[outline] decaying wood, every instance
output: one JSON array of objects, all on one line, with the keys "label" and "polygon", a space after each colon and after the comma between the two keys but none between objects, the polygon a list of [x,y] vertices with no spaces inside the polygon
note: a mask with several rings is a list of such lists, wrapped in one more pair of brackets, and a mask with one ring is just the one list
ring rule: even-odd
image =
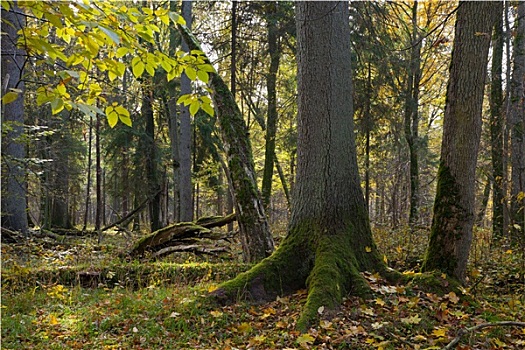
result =
[{"label": "decaying wood", "polygon": [[177,252],[189,252],[200,255],[200,254],[215,255],[218,253],[228,252],[228,248],[219,246],[217,247],[202,246],[197,244],[192,244],[190,245],[180,245],[167,247],[159,250],[151,255],[152,258],[158,258]]},{"label": "decaying wood", "polygon": [[[101,229],[101,233],[115,226],[117,226],[127,221],[132,219],[136,214],[144,209],[150,200],[150,198],[147,198],[146,200],[142,202],[139,206],[125,216],[114,222],[106,226]],[[155,197],[160,191],[154,195]]]},{"label": "decaying wood", "polygon": [[447,350],[454,349],[464,335],[474,332],[481,329],[489,327],[504,326],[510,326],[521,327],[525,328],[525,322],[505,321],[500,322],[486,323],[481,324],[471,327],[459,330],[457,336],[449,343],[444,347],[440,350]]},{"label": "decaying wood", "polygon": [[18,243],[21,239],[22,237],[20,233],[13,231],[3,227],[1,227],[1,242],[4,243]]},{"label": "decaying wood", "polygon": [[[207,238],[212,239],[219,239],[223,237],[214,233],[211,228],[223,226],[236,220],[235,214],[231,214],[225,217],[205,217],[200,219],[195,222],[188,222],[173,224],[158,230],[143,238],[136,242],[130,251],[130,255],[134,257],[139,256],[143,256],[145,252],[151,252],[155,255],[166,255],[172,252],[181,251],[187,251],[190,249],[183,250],[185,244],[188,247],[189,242],[193,243],[197,239]],[[172,248],[164,251],[159,253],[166,248]]]}]

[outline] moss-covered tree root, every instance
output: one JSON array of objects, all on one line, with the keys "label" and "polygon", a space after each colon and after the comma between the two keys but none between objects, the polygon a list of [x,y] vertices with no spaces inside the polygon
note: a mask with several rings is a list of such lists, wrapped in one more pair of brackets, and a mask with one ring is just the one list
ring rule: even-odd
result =
[{"label": "moss-covered tree root", "polygon": [[272,300],[279,296],[290,294],[300,289],[308,288],[308,296],[300,317],[297,322],[297,329],[304,331],[319,319],[319,308],[323,307],[323,313],[329,314],[337,309],[345,296],[349,294],[367,298],[372,296],[372,292],[364,277],[359,273],[365,271],[365,266],[371,268],[372,272],[378,272],[390,281],[397,281],[401,280],[400,274],[388,270],[378,255],[375,247],[371,252],[365,251],[368,260],[366,264],[360,263],[356,258],[351,240],[351,232],[343,231],[332,234],[323,234],[320,228],[312,229],[312,225],[305,225],[292,230],[274,254],[260,262],[248,271],[241,274],[234,279],[221,284],[218,289],[211,293],[211,297],[220,303],[225,304],[240,300],[249,300],[255,302],[262,302]]}]

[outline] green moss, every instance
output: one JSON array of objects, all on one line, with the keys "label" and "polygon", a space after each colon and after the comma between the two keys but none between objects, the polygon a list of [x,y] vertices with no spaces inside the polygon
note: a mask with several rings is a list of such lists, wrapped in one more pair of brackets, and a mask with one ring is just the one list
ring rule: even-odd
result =
[{"label": "green moss", "polygon": [[434,208],[434,217],[431,230],[429,246],[422,267],[422,271],[427,271],[438,270],[444,272],[448,275],[455,276],[458,260],[454,248],[457,240],[461,238],[462,230],[461,225],[466,219],[467,211],[460,206],[461,200],[460,194],[457,183],[449,168],[442,161],[439,166],[436,198]]}]

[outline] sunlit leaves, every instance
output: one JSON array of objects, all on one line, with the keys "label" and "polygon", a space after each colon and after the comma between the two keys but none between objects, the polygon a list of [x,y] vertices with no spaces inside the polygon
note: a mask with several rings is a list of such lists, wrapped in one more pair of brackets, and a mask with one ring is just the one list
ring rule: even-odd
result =
[{"label": "sunlit leaves", "polygon": [[[106,95],[114,91],[108,84],[123,78],[128,68],[136,79],[140,79],[146,73],[153,78],[161,68],[169,82],[185,72],[191,80],[206,83],[210,80],[208,73],[214,71],[201,51],[193,51],[188,54],[181,51],[171,58],[157,48],[156,37],[164,28],[172,24],[184,24],[184,18],[166,8],[132,7],[104,1],[59,3],[50,1],[21,1],[17,4],[33,18],[25,29],[20,32],[20,39],[28,53],[36,59],[36,65],[47,64],[50,68],[45,71],[47,79],[36,93],[36,98],[39,105],[49,103],[54,114],[58,113],[64,109],[75,108],[92,117],[94,110],[85,105],[106,104]],[[197,98],[188,104],[193,115],[201,108],[212,116],[214,111],[209,98]],[[125,114],[110,108],[112,114],[106,116],[111,127],[119,121],[131,126],[131,120]],[[15,99],[14,94],[6,94],[3,103]],[[67,68],[68,74],[64,78],[63,67]],[[93,75],[96,75],[97,84],[93,84]],[[10,6],[3,2],[4,8]]]},{"label": "sunlit leaves", "polygon": [[177,104],[182,104],[185,106],[189,106],[190,115],[194,116],[198,111],[201,107],[205,112],[212,116],[214,115],[214,109],[212,105],[212,100],[207,96],[202,96],[194,94],[187,94],[182,96],[177,100]]},{"label": "sunlit leaves", "polygon": [[105,112],[107,117],[108,123],[112,128],[116,125],[119,120],[126,125],[132,127],[132,122],[130,118],[130,113],[122,106],[115,102],[111,105],[106,107]]}]

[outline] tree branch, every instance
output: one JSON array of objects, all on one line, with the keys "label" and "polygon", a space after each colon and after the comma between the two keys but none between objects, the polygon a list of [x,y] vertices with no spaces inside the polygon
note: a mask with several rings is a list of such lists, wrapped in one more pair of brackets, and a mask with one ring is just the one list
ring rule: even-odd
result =
[{"label": "tree branch", "polygon": [[506,326],[512,326],[525,327],[525,322],[505,321],[501,321],[503,322],[485,323],[481,324],[471,327],[459,330],[457,336],[451,342],[440,350],[449,350],[454,348],[459,342],[461,338],[465,335],[487,327]]}]

